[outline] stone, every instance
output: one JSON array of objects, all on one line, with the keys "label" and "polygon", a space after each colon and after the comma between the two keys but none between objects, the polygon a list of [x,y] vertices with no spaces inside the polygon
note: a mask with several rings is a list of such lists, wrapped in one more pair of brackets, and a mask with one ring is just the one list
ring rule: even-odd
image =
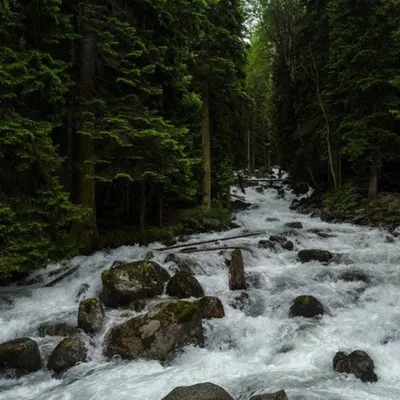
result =
[{"label": "stone", "polygon": [[99,332],[102,328],[105,315],[104,309],[102,304],[100,300],[96,298],[91,298],[85,300],[80,303],[78,313],[78,327],[87,333],[91,334]]},{"label": "stone", "polygon": [[333,256],[330,252],[326,250],[312,249],[304,249],[306,250],[301,250],[298,254],[299,259],[302,263],[306,263],[315,260],[315,261],[324,262],[328,262],[332,260]]},{"label": "stone", "polygon": [[225,315],[224,308],[219,298],[211,296],[205,296],[196,302],[199,306],[201,312],[202,318],[206,319],[219,318],[223,318]]},{"label": "stone", "polygon": [[197,297],[203,297],[204,293],[203,289],[197,279],[191,274],[187,272],[183,271],[178,271],[169,281],[166,289],[166,293],[170,296],[181,298]]},{"label": "stone", "polygon": [[231,201],[231,207],[233,211],[240,211],[248,209],[251,205],[252,204],[241,200],[233,200],[235,201]]},{"label": "stone", "polygon": [[325,208],[320,211],[319,215],[322,221],[327,222],[332,222],[335,218],[335,216],[332,211],[327,208]]},{"label": "stone", "polygon": [[348,355],[343,352],[337,352],[333,360],[333,369],[337,372],[345,373],[349,374],[353,374],[364,382],[375,382],[378,380],[377,376],[374,371],[375,368],[374,363],[370,356],[365,352],[360,350],[356,350]]},{"label": "stone", "polygon": [[276,222],[280,221],[279,218],[272,217],[268,217],[266,220],[266,222]]},{"label": "stone", "polygon": [[273,235],[272,234],[269,238],[270,241],[280,243],[280,244],[286,241],[287,240],[285,236]]},{"label": "stone", "polygon": [[233,400],[233,398],[222,388],[212,383],[207,382],[189,386],[184,386],[178,387],[173,390],[165,397],[161,400]]},{"label": "stone", "polygon": [[309,187],[307,183],[305,182],[301,182],[299,183],[298,183],[294,186],[292,191],[294,195],[299,196],[307,194],[309,190]]},{"label": "stone", "polygon": [[78,290],[78,292],[76,298],[77,301],[81,300],[85,295],[89,288],[90,287],[89,284],[85,283],[81,284]]},{"label": "stone", "polygon": [[307,318],[313,318],[324,314],[325,312],[323,305],[315,297],[307,295],[297,296],[293,302],[290,308],[289,315],[291,317],[297,317],[299,316]]},{"label": "stone", "polygon": [[288,251],[292,251],[294,249],[294,245],[292,241],[288,240],[285,241],[281,243],[282,248],[288,250]]},{"label": "stone", "polygon": [[264,192],[264,191],[263,187],[259,186],[255,188],[255,191],[258,193],[263,194]]},{"label": "stone", "polygon": [[261,248],[273,250],[275,250],[276,246],[276,245],[273,241],[269,240],[260,240],[258,243],[258,247]]},{"label": "stone", "polygon": [[359,270],[349,270],[341,273],[338,277],[338,279],[348,282],[355,282],[360,281],[368,284],[369,282],[369,277],[363,271]]},{"label": "stone", "polygon": [[38,329],[38,334],[40,337],[51,336],[70,336],[76,334],[78,331],[76,326],[71,326],[73,325],[63,322],[64,323],[47,322],[42,324],[41,324]]},{"label": "stone", "polygon": [[87,350],[84,342],[79,335],[75,335],[64,339],[59,343],[53,351],[49,359],[47,364],[47,368],[59,374],[82,362],[85,362],[87,359]]},{"label": "stone", "polygon": [[249,400],[289,400],[284,390],[280,390],[280,391],[274,393],[257,395],[251,397]]},{"label": "stone", "polygon": [[118,356],[126,360],[144,359],[164,361],[176,351],[189,344],[203,346],[204,344],[204,337],[202,323],[201,312],[197,303],[179,300],[175,300],[158,304],[151,310],[146,315],[130,319],[122,324],[111,328],[104,344],[103,351],[106,357]]},{"label": "stone", "polygon": [[302,229],[303,227],[302,223],[300,222],[296,222],[297,221],[293,222],[290,222],[285,224],[285,227],[296,229]]},{"label": "stone", "polygon": [[224,227],[223,223],[217,219],[205,218],[202,220],[203,226],[207,231],[219,231],[223,229]]},{"label": "stone", "polygon": [[229,268],[229,290],[241,290],[246,289],[246,283],[245,279],[244,266],[242,254],[240,249],[234,249],[231,255],[231,262]]},{"label": "stone", "polygon": [[103,294],[102,299],[106,306],[113,307],[123,306],[137,299],[151,297],[159,295],[163,293],[165,283],[169,280],[170,276],[166,270],[156,263],[152,261],[137,261],[131,263],[120,265],[110,270],[103,271],[102,275],[103,289]]},{"label": "stone", "polygon": [[41,355],[37,343],[33,340],[29,338],[20,338],[5,342],[0,345],[0,367],[2,366],[8,369],[16,369],[19,373],[24,374],[25,372],[34,372],[40,370],[42,366]]}]

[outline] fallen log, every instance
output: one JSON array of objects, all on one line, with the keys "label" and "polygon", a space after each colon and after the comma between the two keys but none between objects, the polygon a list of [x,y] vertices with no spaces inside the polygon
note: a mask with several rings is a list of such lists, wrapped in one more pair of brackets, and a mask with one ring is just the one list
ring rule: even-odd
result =
[{"label": "fallen log", "polygon": [[215,242],[226,241],[234,239],[249,237],[262,235],[266,234],[266,230],[261,230],[259,231],[245,234],[233,236],[225,238],[215,238],[215,239],[196,242],[188,243],[189,244],[176,245],[168,247],[160,248],[154,250],[158,251],[163,251],[176,249],[180,248],[191,247],[198,245],[206,244]]},{"label": "fallen log", "polygon": [[180,253],[187,254],[199,252],[217,251],[220,250],[233,250],[238,249],[246,251],[250,251],[250,249],[246,247],[239,247],[228,246],[224,247],[214,247],[210,248],[192,249],[184,249],[179,252]]},{"label": "fallen log", "polygon": [[43,286],[44,287],[51,287],[53,286],[67,277],[71,275],[79,269],[79,266],[77,266],[70,269],[55,279],[48,283]]}]

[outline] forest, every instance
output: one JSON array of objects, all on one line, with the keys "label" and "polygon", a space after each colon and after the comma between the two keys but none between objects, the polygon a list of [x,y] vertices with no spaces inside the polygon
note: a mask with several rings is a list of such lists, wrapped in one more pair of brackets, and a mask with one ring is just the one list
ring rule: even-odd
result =
[{"label": "forest", "polygon": [[237,170],[268,169],[275,164],[287,171],[294,182],[306,182],[320,193],[340,193],[354,189],[371,204],[381,192],[400,192],[400,0],[67,0],[0,0],[0,279],[18,277],[44,266],[49,262],[124,244],[165,240],[179,232],[178,210],[195,209],[212,216],[221,216],[230,206],[229,192]]}]

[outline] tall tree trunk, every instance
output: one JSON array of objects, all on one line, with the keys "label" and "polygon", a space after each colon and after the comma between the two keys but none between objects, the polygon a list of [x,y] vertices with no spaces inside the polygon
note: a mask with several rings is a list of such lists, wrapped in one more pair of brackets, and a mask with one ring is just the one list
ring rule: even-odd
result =
[{"label": "tall tree trunk", "polygon": [[[89,249],[94,249],[98,235],[97,231],[96,216],[95,187],[95,165],[93,161],[95,157],[95,152],[93,140],[90,135],[77,133],[76,138],[76,155],[77,167],[76,172],[75,199],[78,204],[83,205],[86,209],[87,214],[83,222],[75,231],[76,238],[79,248]],[[83,107],[86,100],[91,98],[95,91],[95,75],[96,71],[95,48],[94,38],[85,15],[85,5],[80,5],[79,24],[79,32],[81,36],[80,43],[80,74],[79,93],[81,104]],[[78,124],[78,129],[82,127],[83,120],[82,111],[80,109],[80,125]]]},{"label": "tall tree trunk", "polygon": [[379,167],[377,166],[371,166],[370,171],[370,177],[368,195],[368,199],[371,203],[375,201],[378,189],[378,181]]},{"label": "tall tree trunk", "polygon": [[203,85],[203,118],[201,131],[202,143],[202,153],[203,171],[202,194],[202,205],[209,209],[211,205],[211,155],[210,128],[210,121],[209,98],[209,86],[206,80]]}]

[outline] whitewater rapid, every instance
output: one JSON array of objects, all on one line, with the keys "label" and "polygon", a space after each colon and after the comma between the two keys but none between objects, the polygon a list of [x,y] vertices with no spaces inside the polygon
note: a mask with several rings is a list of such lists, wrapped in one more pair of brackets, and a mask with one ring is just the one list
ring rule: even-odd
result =
[{"label": "whitewater rapid", "polygon": [[[204,240],[230,236],[249,230],[266,230],[266,234],[259,237],[238,239],[228,243],[251,246],[251,251],[243,252],[246,271],[254,284],[248,290],[250,304],[241,311],[230,306],[237,293],[228,290],[228,271],[225,261],[229,253],[208,252],[185,255],[186,259],[196,261],[195,273],[206,294],[219,297],[224,305],[226,318],[204,321],[206,348],[187,347],[183,353],[166,365],[153,361],[107,361],[101,354],[101,344],[110,327],[138,314],[124,310],[107,310],[105,326],[99,335],[87,341],[91,361],[68,370],[63,379],[55,379],[46,368],[17,380],[0,379],[0,400],[160,400],[175,387],[209,381],[221,386],[237,400],[247,400],[250,395],[284,389],[291,400],[400,400],[400,253],[399,238],[393,244],[386,241],[387,231],[345,224],[329,224],[291,211],[289,207],[292,196],[287,192],[286,199],[278,199],[276,189],[269,189],[261,194],[249,187],[246,191],[246,200],[254,204],[250,209],[238,213],[236,221],[241,227],[228,232],[192,235],[191,241]],[[77,257],[64,263],[79,268],[77,272],[56,286],[19,294],[0,301],[0,342],[20,337],[30,337],[38,342],[42,354],[46,359],[61,337],[37,337],[37,328],[41,323],[53,321],[76,323],[79,300],[77,296],[83,284],[89,284],[87,292],[80,299],[98,296],[102,288],[100,274],[117,260],[126,262],[144,258],[149,251],[154,252],[154,259],[173,274],[173,263],[163,263],[167,253],[155,251],[161,245],[156,243],[147,247],[126,247],[100,252],[88,257]],[[337,350],[351,351],[356,349],[367,351],[375,362],[378,383],[364,383],[354,377],[333,372],[332,360]],[[316,296],[327,309],[326,315],[319,321],[288,317],[289,307],[295,296],[304,294]],[[284,223],[300,221],[304,227],[288,238],[295,243],[295,251],[281,250],[277,253],[256,246],[259,240],[288,231]],[[305,248],[318,248],[341,254],[341,261],[324,266],[316,262],[301,264],[296,257],[298,251]],[[360,268],[370,277],[370,284],[337,280],[341,271]],[[333,236],[323,239],[309,229],[318,229]],[[50,270],[61,266],[51,265]],[[275,218],[279,221],[266,221]]]}]

